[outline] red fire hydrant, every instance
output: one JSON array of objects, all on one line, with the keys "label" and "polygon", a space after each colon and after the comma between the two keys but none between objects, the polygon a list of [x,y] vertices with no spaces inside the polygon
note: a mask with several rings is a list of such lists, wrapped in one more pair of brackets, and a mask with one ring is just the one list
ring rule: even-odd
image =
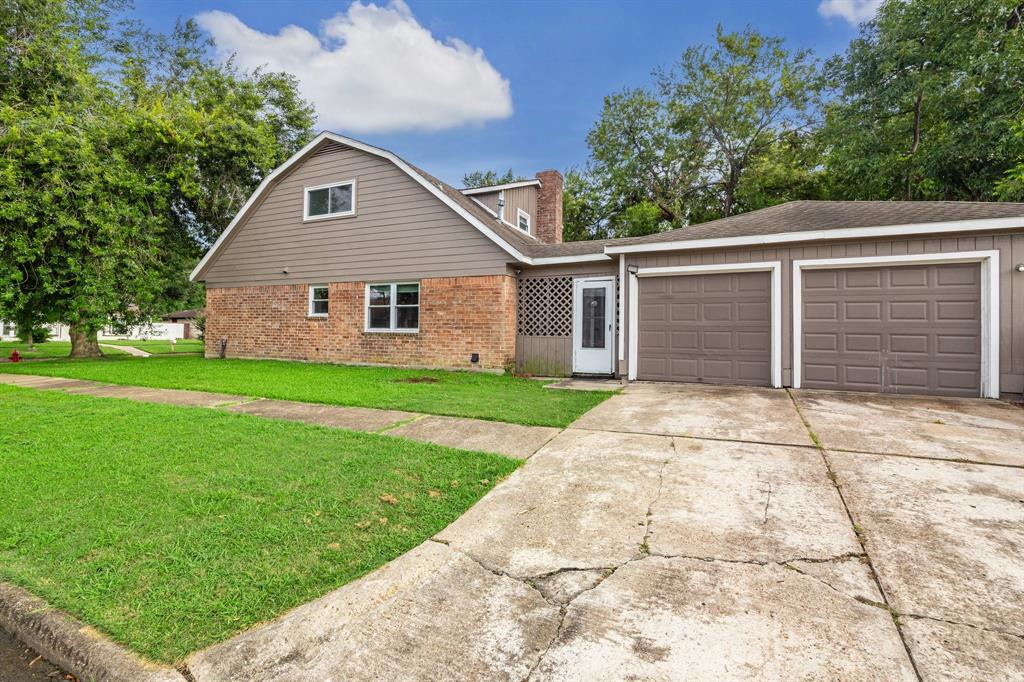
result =
[{"label": "red fire hydrant", "polygon": [[17,349],[14,349],[10,355],[9,358],[11,362],[16,363],[20,362],[21,356]]}]

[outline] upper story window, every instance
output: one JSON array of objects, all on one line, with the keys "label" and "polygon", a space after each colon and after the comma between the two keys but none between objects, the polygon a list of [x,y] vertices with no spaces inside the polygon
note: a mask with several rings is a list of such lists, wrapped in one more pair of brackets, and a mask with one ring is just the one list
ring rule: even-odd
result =
[{"label": "upper story window", "polygon": [[305,188],[305,210],[304,219],[309,220],[355,215],[355,193],[356,185],[354,180],[326,185]]},{"label": "upper story window", "polygon": [[308,315],[312,317],[327,317],[329,309],[329,288],[325,285],[311,285],[309,288],[309,302]]},{"label": "upper story window", "polygon": [[528,233],[530,232],[530,223],[531,219],[530,214],[521,209],[517,209],[517,224],[520,229]]}]

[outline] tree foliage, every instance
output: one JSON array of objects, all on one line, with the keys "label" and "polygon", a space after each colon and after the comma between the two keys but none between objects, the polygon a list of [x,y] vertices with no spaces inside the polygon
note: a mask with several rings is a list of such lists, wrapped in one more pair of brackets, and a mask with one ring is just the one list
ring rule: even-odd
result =
[{"label": "tree foliage", "polygon": [[88,0],[6,1],[10,11],[0,12],[0,49],[8,58],[0,62],[0,305],[0,316],[16,320],[59,321],[72,325],[72,354],[96,354],[95,331],[111,322],[126,324],[149,319],[166,307],[197,303],[202,294],[186,277],[200,254],[218,235],[263,176],[311,137],[312,109],[297,96],[294,80],[283,74],[241,73],[230,64],[217,66],[205,57],[205,47],[192,23],[180,24],[171,35],[153,35],[132,24],[113,25],[110,18],[119,6]]},{"label": "tree foliage", "polygon": [[[1022,4],[1017,0],[891,0],[883,4],[874,20],[865,24],[844,55],[830,60],[826,69],[839,94],[829,108],[823,136],[828,147],[827,165],[832,193],[839,198],[882,199],[992,200],[998,197],[1000,183],[1024,157],[1024,138],[1013,133],[1024,108],[1024,30],[1021,25]],[[1011,181],[1003,185],[1003,197],[1018,196]]]},{"label": "tree foliage", "polygon": [[515,175],[510,167],[505,173],[500,174],[492,170],[482,171],[475,171],[468,173],[463,176],[463,187],[468,189],[473,188],[485,187],[522,181],[526,180],[527,178]]},{"label": "tree foliage", "polygon": [[808,51],[787,51],[782,40],[750,30],[729,34],[719,28],[714,44],[690,47],[672,67],[655,70],[656,88],[632,88],[606,97],[600,117],[589,133],[590,162],[578,182],[566,184],[566,227],[570,237],[635,236],[778,203],[787,195],[800,196],[816,191],[819,158],[810,132],[817,120],[823,81],[816,61]]}]

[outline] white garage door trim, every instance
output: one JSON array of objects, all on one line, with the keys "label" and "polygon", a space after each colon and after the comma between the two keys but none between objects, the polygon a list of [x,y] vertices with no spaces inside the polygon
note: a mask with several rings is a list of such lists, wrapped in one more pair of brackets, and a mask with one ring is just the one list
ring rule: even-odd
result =
[{"label": "white garage door trim", "polygon": [[802,351],[802,271],[806,269],[825,269],[909,265],[924,265],[977,262],[981,264],[981,397],[999,398],[999,251],[995,250],[890,256],[799,260],[793,261],[793,353],[792,384],[794,388],[801,388]]},{"label": "white garage door trim", "polygon": [[639,324],[638,303],[638,278],[672,275],[724,274],[757,271],[767,271],[771,273],[771,382],[773,387],[782,388],[782,312],[781,261],[713,265],[680,266],[640,268],[630,271],[629,292],[629,357],[627,378],[634,381],[637,377]]}]

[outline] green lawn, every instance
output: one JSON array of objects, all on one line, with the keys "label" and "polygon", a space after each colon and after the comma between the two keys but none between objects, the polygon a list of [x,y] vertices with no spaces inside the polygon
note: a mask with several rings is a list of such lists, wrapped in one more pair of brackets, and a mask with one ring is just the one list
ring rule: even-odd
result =
[{"label": "green lawn", "polygon": [[153,354],[181,353],[202,353],[204,349],[204,342],[196,339],[184,339],[176,341],[173,347],[168,340],[119,340],[103,341],[102,343],[114,345],[131,346]]},{"label": "green lawn", "polygon": [[0,578],[22,586],[153,660],[170,662],[351,581],[412,548],[448,525],[519,463],[497,455],[469,452],[405,440],[202,409],[138,403],[0,385],[0,458]]},{"label": "green lawn", "polygon": [[[28,345],[17,341],[11,342],[0,342],[0,358],[8,358],[15,348],[23,358],[58,357],[66,357],[70,354],[71,345],[69,341],[49,341],[42,343],[36,343],[34,350],[28,350]],[[100,348],[104,355],[125,355],[124,351],[110,348]]]},{"label": "green lawn", "polygon": [[305,363],[268,360],[223,360],[184,356],[180,357],[122,358],[85,361],[59,361],[21,365],[0,364],[0,371],[95,380],[117,384],[198,390],[321,403],[391,409],[537,425],[564,427],[613,394],[603,391],[546,390],[540,381],[478,372],[453,372]]}]

